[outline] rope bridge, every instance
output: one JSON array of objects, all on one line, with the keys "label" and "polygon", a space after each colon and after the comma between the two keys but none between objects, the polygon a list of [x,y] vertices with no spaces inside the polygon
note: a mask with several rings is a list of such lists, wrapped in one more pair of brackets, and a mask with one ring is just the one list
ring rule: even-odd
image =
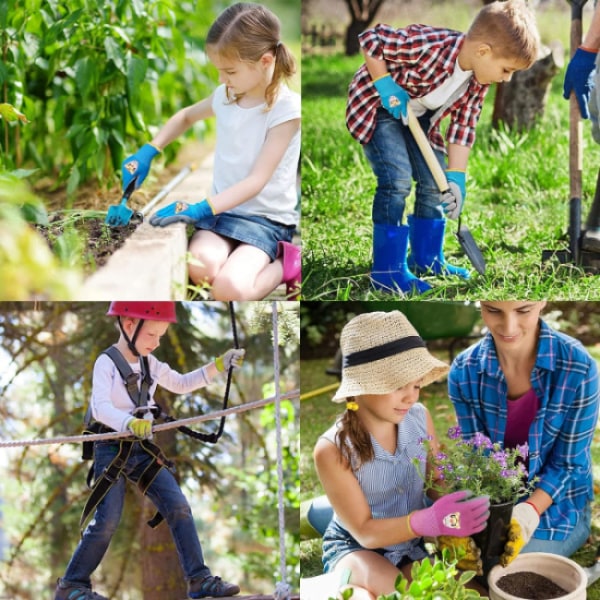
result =
[{"label": "rope bridge", "polygon": [[[299,389],[281,395],[250,402],[237,406],[203,415],[181,419],[153,426],[151,431],[158,432],[183,426],[187,426],[254,409],[263,407],[269,404],[276,403],[281,400],[299,398]],[[127,432],[113,432],[98,434],[90,434],[41,439],[17,440],[0,440],[0,448],[4,448],[61,444],[68,443],[80,443],[86,441],[91,441],[115,439],[130,438],[134,437],[131,433]]]}]

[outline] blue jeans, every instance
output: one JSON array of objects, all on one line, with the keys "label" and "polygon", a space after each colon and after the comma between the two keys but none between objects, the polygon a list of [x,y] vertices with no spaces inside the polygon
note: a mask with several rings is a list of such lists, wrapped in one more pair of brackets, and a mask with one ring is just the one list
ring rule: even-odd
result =
[{"label": "blue jeans", "polygon": [[[123,473],[98,505],[92,519],[86,529],[70,561],[63,579],[65,583],[91,588],[90,576],[99,565],[106,552],[119,523],[124,503],[126,480],[123,474],[135,483],[153,458],[143,450],[139,443],[135,443]],[[190,507],[172,473],[163,467],[147,490],[147,495],[164,517],[173,535],[180,562],[186,578],[203,578],[210,575],[210,569],[205,565],[201,548]],[[116,455],[120,444],[112,442],[96,442],[94,472],[97,479]]]},{"label": "blue jeans", "polygon": [[[373,222],[378,224],[401,225],[405,209],[406,199],[410,193],[413,178],[416,182],[416,196],[414,214],[417,218],[439,219],[444,217],[441,201],[442,196],[415,140],[407,127],[400,120],[393,118],[385,109],[379,108],[377,114],[377,123],[371,140],[362,147],[377,179],[377,183],[372,212]],[[442,152],[434,150],[439,162],[444,167],[444,156]],[[419,119],[425,131],[428,127],[428,116]]]},{"label": "blue jeans", "polygon": [[544,552],[569,557],[585,544],[591,532],[591,505],[588,503],[581,511],[579,520],[568,538],[559,541],[551,540],[545,540],[532,538],[528,543],[521,551],[522,553],[535,552]]}]

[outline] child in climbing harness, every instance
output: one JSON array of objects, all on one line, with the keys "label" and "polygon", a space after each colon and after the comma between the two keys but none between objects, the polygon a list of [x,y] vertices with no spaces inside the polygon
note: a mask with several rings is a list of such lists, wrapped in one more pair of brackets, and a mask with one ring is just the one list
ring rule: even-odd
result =
[{"label": "child in climbing harness", "polygon": [[82,526],[93,512],[93,517],[87,526],[62,578],[57,581],[55,600],[109,600],[91,590],[91,576],[102,560],[119,523],[124,503],[126,478],[138,485],[159,511],[150,524],[155,526],[164,518],[171,531],[188,585],[188,598],[223,597],[239,594],[240,588],[213,575],[205,563],[190,507],[160,449],[151,442],[153,413],[160,411],[153,398],[157,385],[175,393],[187,393],[207,385],[219,374],[242,367],[245,350],[232,348],[207,365],[185,374],[178,373],[152,355],[171,322],[176,323],[175,302],[112,302],[107,315],[116,317],[120,333],[119,341],[97,357],[94,367],[90,406],[96,432],[131,432],[136,439],[102,440],[94,442],[94,470],[95,484],[82,516]]}]

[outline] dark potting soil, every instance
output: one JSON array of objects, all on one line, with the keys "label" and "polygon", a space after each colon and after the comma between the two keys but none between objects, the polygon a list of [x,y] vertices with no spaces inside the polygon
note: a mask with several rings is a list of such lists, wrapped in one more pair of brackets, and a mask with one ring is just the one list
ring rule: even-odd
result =
[{"label": "dark potting soil", "polygon": [[[80,256],[83,270],[88,273],[105,264],[110,256],[118,249],[135,230],[138,225],[129,223],[126,227],[114,228],[108,227],[105,223],[105,216],[100,217],[87,217],[79,219],[75,227],[78,234],[78,242],[80,246]],[[46,240],[53,250],[59,237],[64,234],[64,217],[57,213],[50,215],[48,226],[37,225],[36,229]]]},{"label": "dark potting soil", "polygon": [[524,571],[510,574],[504,576],[499,579],[496,584],[502,590],[514,596],[529,600],[546,600],[565,596],[568,592],[544,576],[531,572]]}]

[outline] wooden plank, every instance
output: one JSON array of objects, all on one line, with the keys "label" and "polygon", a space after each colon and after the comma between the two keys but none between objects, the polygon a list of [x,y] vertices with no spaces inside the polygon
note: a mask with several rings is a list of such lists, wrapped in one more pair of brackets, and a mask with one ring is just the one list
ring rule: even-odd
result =
[{"label": "wooden plank", "polygon": [[[111,256],[107,263],[88,279],[75,299],[80,300],[111,300],[117,298],[124,300],[185,300],[188,277],[186,260],[187,248],[186,226],[182,223],[163,228],[150,226],[146,219],[126,241],[124,245]],[[152,213],[177,200],[196,202],[208,193],[212,179],[213,154],[210,154],[197,169],[193,172],[172,192],[165,197],[160,204],[152,209]]]}]

